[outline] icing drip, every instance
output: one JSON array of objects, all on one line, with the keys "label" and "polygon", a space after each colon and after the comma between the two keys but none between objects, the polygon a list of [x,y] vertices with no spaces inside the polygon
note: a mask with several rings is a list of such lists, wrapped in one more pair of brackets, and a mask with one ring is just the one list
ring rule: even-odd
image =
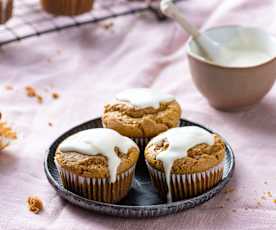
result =
[{"label": "icing drip", "polygon": [[167,131],[159,135],[151,140],[149,144],[157,143],[165,139],[169,142],[169,146],[166,150],[161,152],[157,155],[156,159],[162,161],[165,173],[167,186],[168,188],[168,192],[167,196],[168,202],[172,202],[170,183],[171,175],[171,171],[174,161],[181,158],[186,157],[188,150],[194,147],[199,144],[203,144],[203,143],[211,145],[214,143],[214,139],[213,135],[204,129],[196,126],[188,126],[186,127],[174,128]]},{"label": "icing drip", "polygon": [[139,149],[135,142],[129,138],[121,135],[115,131],[111,129],[103,128],[99,128],[95,129],[89,129],[75,134],[69,137],[62,142],[59,147],[60,151],[65,152],[76,152],[89,155],[94,155],[101,154],[107,157],[108,161],[108,167],[110,176],[110,180],[113,184],[116,181],[117,169],[121,162],[121,159],[119,158],[114,150],[115,147],[118,147],[121,152],[126,153],[132,147]]},{"label": "icing drip", "polygon": [[116,100],[121,101],[127,102],[137,107],[142,108],[152,107],[156,109],[160,108],[160,103],[163,102],[169,102],[175,100],[175,98],[171,95],[164,93],[162,93],[153,89],[145,88],[132,88],[134,89],[129,89],[122,92],[116,95]]}]

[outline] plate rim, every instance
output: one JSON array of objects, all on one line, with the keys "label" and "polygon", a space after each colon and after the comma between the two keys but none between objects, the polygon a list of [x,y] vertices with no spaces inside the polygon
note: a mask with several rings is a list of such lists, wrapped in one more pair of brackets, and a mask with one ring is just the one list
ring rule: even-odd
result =
[{"label": "plate rim", "polygon": [[[71,132],[77,128],[83,126],[101,118],[97,116],[97,118],[92,119],[75,126],[72,128],[64,132],[55,139],[50,145],[47,149],[46,152],[43,165],[44,165],[44,171],[49,182],[54,188],[62,198],[66,199],[69,202],[80,207],[85,208],[79,205],[66,197],[66,195],[70,195],[72,197],[76,200],[82,201],[88,203],[88,206],[98,206],[115,209],[119,209],[117,208],[128,210],[130,209],[135,211],[140,210],[145,210],[150,211],[159,209],[164,208],[168,209],[190,202],[194,202],[199,199],[206,197],[206,195],[214,193],[214,195],[209,197],[210,198],[201,203],[203,203],[214,197],[218,193],[222,190],[232,177],[234,172],[235,164],[235,158],[233,150],[228,142],[220,134],[220,137],[224,140],[225,144],[229,151],[230,157],[231,159],[228,172],[225,176],[217,185],[200,195],[190,198],[183,200],[160,204],[135,206],[133,205],[126,205],[106,203],[88,199],[83,197],[68,190],[58,183],[52,175],[49,169],[48,164],[48,160],[50,153],[51,147],[63,137],[67,133]],[[215,134],[215,132],[199,123],[194,122],[187,119],[182,118],[179,120],[198,126],[200,126],[209,131]],[[99,210],[96,212],[105,212]]]}]

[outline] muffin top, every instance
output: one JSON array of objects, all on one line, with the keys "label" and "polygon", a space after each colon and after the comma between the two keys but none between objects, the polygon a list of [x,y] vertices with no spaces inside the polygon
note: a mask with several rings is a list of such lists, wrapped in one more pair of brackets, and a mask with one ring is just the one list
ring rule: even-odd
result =
[{"label": "muffin top", "polygon": [[126,90],[116,95],[116,100],[105,105],[104,112],[102,119],[104,126],[113,129],[126,136],[133,137],[152,137],[172,127],[176,127],[179,121],[181,113],[180,105],[176,102],[175,98],[169,94],[161,93],[155,90],[144,88],[140,88],[136,89],[132,89]]},{"label": "muffin top", "polygon": [[138,158],[139,153],[139,149],[135,142],[129,138],[123,136],[111,129],[101,128],[90,129],[76,133],[66,139],[58,146],[55,157],[56,162],[63,168],[73,172],[78,175],[83,176],[97,178],[105,178],[110,177],[111,182],[115,182],[117,174],[125,172],[135,164]]},{"label": "muffin top", "polygon": [[157,136],[150,141],[145,150],[145,157],[150,166],[160,171],[175,174],[183,174],[203,172],[217,165],[223,161],[225,154],[225,146],[223,141],[217,134],[212,134],[206,130],[196,126],[186,126],[188,127],[173,128]]}]

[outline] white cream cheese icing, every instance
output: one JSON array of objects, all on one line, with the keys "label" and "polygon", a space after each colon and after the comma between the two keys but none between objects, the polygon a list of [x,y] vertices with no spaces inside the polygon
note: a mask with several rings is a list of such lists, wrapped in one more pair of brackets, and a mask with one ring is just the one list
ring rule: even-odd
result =
[{"label": "white cream cheese icing", "polygon": [[127,137],[121,135],[117,132],[111,129],[103,128],[98,128],[94,129],[90,129],[83,131],[77,133],[69,137],[62,142],[59,146],[60,151],[65,152],[76,152],[89,155],[95,155],[100,153],[108,158],[108,167],[110,176],[110,180],[113,184],[116,181],[117,169],[121,162],[121,159],[119,158],[114,150],[115,146],[119,148],[122,153],[127,153],[130,148],[134,147],[139,150],[138,146],[134,141]]},{"label": "white cream cheese icing", "polygon": [[145,88],[134,88],[132,89],[128,89],[116,95],[116,99],[119,101],[127,102],[139,108],[143,108],[152,107],[157,109],[160,107],[160,103],[163,102],[169,102],[175,100],[174,96],[173,96],[169,94],[163,93],[153,89]]},{"label": "white cream cheese icing", "polygon": [[171,194],[170,183],[171,171],[174,161],[181,158],[186,157],[188,150],[194,147],[199,144],[203,144],[203,143],[211,145],[214,143],[214,135],[202,128],[195,126],[188,126],[186,127],[173,128],[157,136],[150,141],[148,145],[160,142],[160,141],[165,139],[168,141],[169,145],[167,150],[161,152],[157,155],[156,159],[162,161],[165,173],[168,190],[167,198],[170,203],[172,199]]}]

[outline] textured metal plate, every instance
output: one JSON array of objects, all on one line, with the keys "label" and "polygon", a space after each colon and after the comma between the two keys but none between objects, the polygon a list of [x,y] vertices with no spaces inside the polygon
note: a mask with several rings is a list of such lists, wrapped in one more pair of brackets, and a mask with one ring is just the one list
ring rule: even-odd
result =
[{"label": "textured metal plate", "polygon": [[[101,119],[98,118],[82,124],[76,127],[71,129],[62,135],[52,144],[47,152],[44,164],[45,173],[50,183],[55,189],[61,197],[74,204],[83,208],[97,212],[115,216],[128,217],[133,217],[137,218],[159,216],[171,214],[187,209],[192,208],[207,201],[212,198],[223,189],[223,188],[229,181],[233,173],[235,161],[233,152],[229,144],[225,141],[226,145],[226,155],[223,179],[216,186],[199,196],[184,200],[170,203],[166,203],[166,201],[160,199],[157,192],[150,181],[146,166],[142,159],[143,153],[141,153],[141,158],[138,162],[132,187],[127,196],[117,204],[112,204],[99,202],[86,199],[65,189],[62,185],[60,181],[57,169],[54,163],[54,157],[55,151],[59,143],[69,136],[75,133],[86,129],[102,127]],[[187,120],[181,119],[180,126],[187,126],[196,125],[212,132],[212,131],[196,123]]]}]

